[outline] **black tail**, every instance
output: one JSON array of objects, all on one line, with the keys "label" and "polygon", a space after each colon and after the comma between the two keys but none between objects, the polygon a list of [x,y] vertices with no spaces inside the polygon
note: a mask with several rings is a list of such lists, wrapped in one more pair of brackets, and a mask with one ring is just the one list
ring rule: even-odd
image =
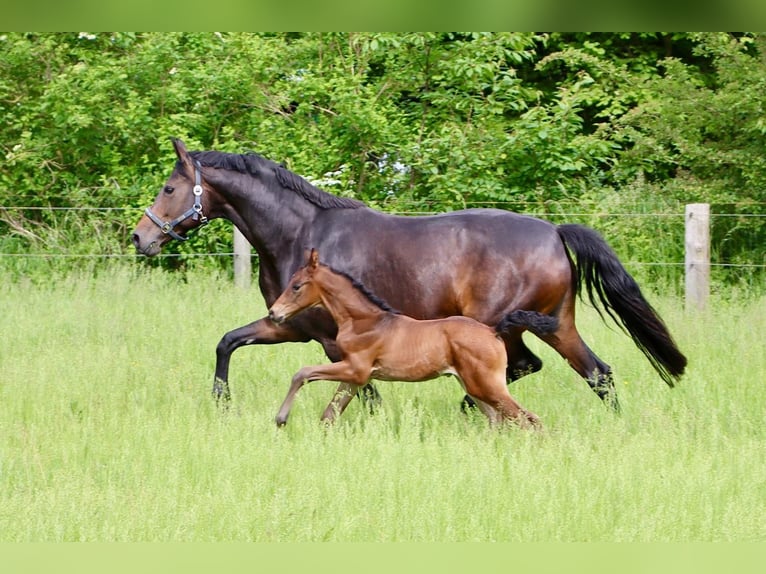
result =
[{"label": "black tail", "polygon": [[618,325],[622,325],[665,382],[672,387],[684,372],[688,360],[677,347],[663,321],[643,296],[638,285],[622,265],[614,252],[600,235],[592,229],[576,224],[558,225],[559,235],[576,258],[576,291],[582,296],[580,289],[584,282],[591,303],[603,318],[597,304],[597,298],[609,315]]},{"label": "black tail", "polygon": [[534,334],[540,336],[550,334],[556,331],[558,327],[558,320],[556,317],[529,310],[515,310],[508,314],[496,325],[495,329],[497,333],[503,333],[513,327],[524,327]]}]

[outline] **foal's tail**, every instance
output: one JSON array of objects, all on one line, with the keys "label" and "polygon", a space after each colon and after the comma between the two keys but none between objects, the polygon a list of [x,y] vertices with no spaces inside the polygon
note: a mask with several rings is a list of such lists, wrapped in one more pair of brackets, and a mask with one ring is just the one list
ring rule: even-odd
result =
[{"label": "foal's tail", "polygon": [[677,347],[663,321],[643,296],[637,283],[625,269],[604,239],[595,230],[576,224],[558,225],[558,233],[568,249],[573,253],[576,259],[576,279],[575,290],[582,296],[580,289],[584,282],[591,303],[603,318],[597,303],[597,298],[608,314],[618,325],[622,325],[665,382],[672,388],[684,372],[688,360]]},{"label": "foal's tail", "polygon": [[495,329],[498,334],[504,333],[514,327],[522,327],[527,329],[535,335],[540,336],[551,334],[557,330],[559,322],[556,317],[529,310],[514,310],[503,317],[501,321],[496,325]]}]

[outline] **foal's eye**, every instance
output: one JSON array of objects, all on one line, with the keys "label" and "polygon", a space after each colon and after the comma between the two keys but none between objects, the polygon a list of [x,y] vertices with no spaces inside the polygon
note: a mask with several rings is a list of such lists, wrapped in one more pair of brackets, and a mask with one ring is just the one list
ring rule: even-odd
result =
[{"label": "foal's eye", "polygon": [[293,292],[296,292],[300,290],[302,286],[302,284],[297,283],[295,284],[294,284],[292,288]]},{"label": "foal's eye", "polygon": [[163,189],[164,193],[169,195],[173,193],[175,188],[169,185],[166,185]]}]

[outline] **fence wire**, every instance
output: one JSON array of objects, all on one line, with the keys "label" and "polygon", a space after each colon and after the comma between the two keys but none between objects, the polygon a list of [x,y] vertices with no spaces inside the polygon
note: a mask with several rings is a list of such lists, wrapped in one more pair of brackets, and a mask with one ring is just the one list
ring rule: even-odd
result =
[{"label": "fence wire", "polygon": [[[668,219],[677,218],[682,222],[685,215],[682,211],[656,212],[627,211],[615,212],[563,211],[552,211],[551,208],[562,207],[581,207],[588,202],[571,202],[563,201],[551,205],[532,202],[483,202],[479,205],[471,205],[467,207],[482,207],[513,208],[517,209],[521,206],[530,207],[528,215],[549,219],[606,218],[643,218]],[[0,252],[0,258],[27,259],[106,259],[139,259],[140,255],[127,251],[127,240],[125,253],[78,253],[56,252],[43,253],[27,252]],[[21,205],[19,206],[0,206],[0,222],[3,214],[27,212],[121,212],[138,214],[144,211],[142,207],[118,207],[72,206],[66,207]],[[213,257],[214,258],[234,257],[236,253],[229,251],[217,252],[171,253],[160,253],[155,257],[164,259]],[[624,263],[629,266],[655,268],[684,268],[684,261],[637,261],[631,260]],[[716,268],[766,269],[766,263],[746,262],[731,263],[711,261],[709,265]],[[765,218],[766,214],[740,213],[710,213],[711,221],[718,218],[759,219]],[[395,209],[387,210],[382,206],[384,211],[388,213],[407,216],[432,215],[437,212],[424,210]],[[748,204],[742,207],[762,206],[766,204]],[[252,257],[257,260],[257,254],[253,253]],[[418,207],[429,204],[419,203]],[[399,206],[406,205],[399,202]]]}]

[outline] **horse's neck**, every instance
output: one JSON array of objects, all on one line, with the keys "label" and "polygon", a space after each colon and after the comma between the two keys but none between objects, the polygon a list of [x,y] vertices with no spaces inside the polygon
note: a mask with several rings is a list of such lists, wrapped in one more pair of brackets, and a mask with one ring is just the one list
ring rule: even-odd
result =
[{"label": "horse's neck", "polygon": [[222,177],[216,188],[224,199],[221,216],[231,221],[255,248],[260,258],[274,261],[285,256],[291,245],[298,241],[306,226],[312,222],[316,215],[318,208],[294,192],[287,190],[276,191],[255,177],[228,171],[225,178]]},{"label": "horse's neck", "polygon": [[352,285],[351,280],[326,270],[321,286],[322,294],[322,304],[332,316],[339,328],[350,322],[375,319],[386,313]]}]

